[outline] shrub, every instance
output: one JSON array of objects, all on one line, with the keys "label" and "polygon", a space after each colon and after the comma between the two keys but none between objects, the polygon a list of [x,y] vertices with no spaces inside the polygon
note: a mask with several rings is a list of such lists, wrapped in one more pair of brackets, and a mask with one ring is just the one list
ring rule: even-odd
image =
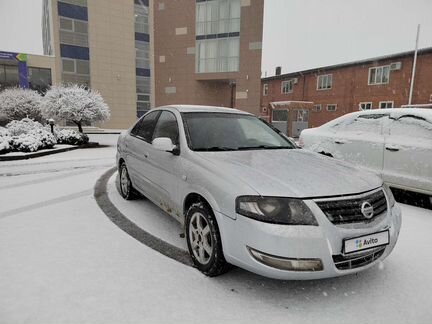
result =
[{"label": "shrub", "polygon": [[26,134],[34,130],[41,129],[43,128],[43,125],[40,123],[28,118],[25,118],[21,120],[14,120],[7,124],[6,127],[12,136],[17,136],[22,134]]},{"label": "shrub", "polygon": [[65,129],[61,130],[55,129],[55,136],[56,134],[58,144],[80,145],[88,143],[89,139],[87,135],[83,133],[80,133],[74,130],[69,129]]},{"label": "shrub", "polygon": [[41,112],[41,96],[35,91],[28,89],[14,88],[10,88],[0,92],[0,115],[4,115],[8,120],[19,120],[25,118],[31,118],[35,120],[41,120],[42,117]]},{"label": "shrub", "polygon": [[6,127],[9,133],[12,137],[10,142],[13,149],[19,151],[28,152],[32,152],[36,151],[40,149],[46,149],[51,148],[58,142],[54,136],[50,131],[43,127],[43,125],[28,118],[26,118],[19,121],[13,121],[7,124]]},{"label": "shrub", "polygon": [[0,127],[0,154],[4,154],[10,152],[12,149],[11,143],[12,139],[9,132],[6,128]]},{"label": "shrub", "polygon": [[12,143],[13,149],[18,151],[25,152],[33,152],[37,151],[41,146],[42,148],[42,143],[38,137],[33,134],[20,134],[20,135],[12,137]]}]

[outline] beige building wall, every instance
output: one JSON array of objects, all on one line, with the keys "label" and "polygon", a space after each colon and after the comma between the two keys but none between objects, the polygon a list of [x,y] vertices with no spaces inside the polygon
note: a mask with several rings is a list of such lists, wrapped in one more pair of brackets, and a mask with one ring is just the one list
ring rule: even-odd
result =
[{"label": "beige building wall", "polygon": [[40,55],[28,54],[27,57],[27,65],[30,67],[43,68],[47,68],[51,69],[51,73],[52,83],[55,84],[61,82],[60,77],[56,70],[56,58],[53,56],[46,56]]},{"label": "beige building wall", "polygon": [[136,89],[135,58],[134,1],[89,0],[87,4],[88,8],[88,26],[90,57],[90,78],[91,88],[99,91],[111,110],[111,120],[100,125],[105,128],[129,128],[136,119]]}]

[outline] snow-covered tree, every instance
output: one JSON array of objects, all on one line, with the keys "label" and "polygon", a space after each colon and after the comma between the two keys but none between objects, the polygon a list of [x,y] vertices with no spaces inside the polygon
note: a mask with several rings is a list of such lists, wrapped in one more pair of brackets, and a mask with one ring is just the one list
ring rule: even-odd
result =
[{"label": "snow-covered tree", "polygon": [[15,88],[4,89],[0,94],[0,115],[4,115],[8,120],[20,120],[24,118],[28,118],[40,121],[42,116],[40,108],[41,102],[41,97],[38,92],[29,89]]},{"label": "snow-covered tree", "polygon": [[74,85],[68,85],[52,86],[47,92],[42,101],[41,108],[43,117],[47,119],[63,120],[70,121],[76,124],[80,132],[83,133],[82,124],[85,123],[102,122],[110,118],[110,113],[109,108],[98,91],[89,89],[80,85],[72,84]]}]

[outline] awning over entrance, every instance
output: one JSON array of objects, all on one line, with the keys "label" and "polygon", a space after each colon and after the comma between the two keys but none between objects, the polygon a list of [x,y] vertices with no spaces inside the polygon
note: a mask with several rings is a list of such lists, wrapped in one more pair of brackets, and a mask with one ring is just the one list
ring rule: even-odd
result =
[{"label": "awning over entrance", "polygon": [[307,101],[278,101],[276,102],[270,102],[270,105],[272,109],[299,109],[309,109],[313,108],[313,102]]}]

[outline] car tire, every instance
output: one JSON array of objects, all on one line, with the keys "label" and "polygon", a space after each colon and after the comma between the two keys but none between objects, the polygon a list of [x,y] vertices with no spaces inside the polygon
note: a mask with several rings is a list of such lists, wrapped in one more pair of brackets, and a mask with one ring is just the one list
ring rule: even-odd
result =
[{"label": "car tire", "polygon": [[211,277],[220,275],[226,272],[230,269],[230,265],[226,261],[223,254],[222,243],[217,223],[214,215],[210,207],[204,203],[200,202],[191,205],[186,214],[186,238],[189,251],[193,262],[196,268],[206,275]]},{"label": "car tire", "polygon": [[119,191],[122,197],[126,200],[132,200],[137,198],[138,196],[137,192],[133,186],[131,181],[129,175],[126,165],[123,161],[119,168]]}]

